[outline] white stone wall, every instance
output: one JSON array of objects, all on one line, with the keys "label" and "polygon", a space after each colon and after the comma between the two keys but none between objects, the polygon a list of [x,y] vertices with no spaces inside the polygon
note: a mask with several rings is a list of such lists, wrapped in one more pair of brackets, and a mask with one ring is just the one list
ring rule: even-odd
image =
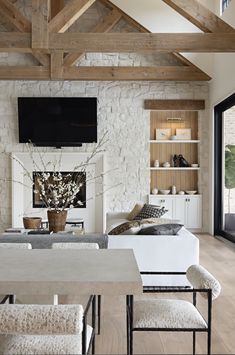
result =
[{"label": "white stone wall", "polygon": [[[25,145],[18,142],[17,96],[98,96],[98,134],[100,138],[107,130],[109,140],[106,146],[107,169],[116,169],[109,174],[108,185],[122,184],[107,193],[107,211],[129,210],[137,201],[145,201],[149,190],[150,175],[148,170],[149,162],[149,134],[150,112],[144,109],[144,99],[205,99],[208,107],[208,85],[204,83],[146,82],[100,82],[18,81],[0,81],[0,143],[9,153],[19,151],[26,151]],[[201,157],[200,162],[201,167],[200,178],[200,190],[203,195],[203,219],[204,230],[208,229],[208,187],[209,177],[208,168],[209,150],[208,129],[209,119],[207,110],[200,112],[201,139],[200,150]],[[11,190],[9,182],[5,182],[1,184],[0,201],[0,212],[5,227],[11,225]],[[11,179],[10,159],[1,154],[0,163],[0,178]],[[77,148],[63,148],[63,151],[88,151],[92,149],[92,144]],[[48,147],[47,151],[52,150]]]},{"label": "white stone wall", "polygon": [[[224,113],[224,145],[230,144],[235,145],[235,106],[234,106],[228,110],[227,109]],[[235,189],[231,189],[230,196],[230,213],[235,213]],[[229,190],[225,188],[224,189],[224,212],[227,213],[229,212],[228,204],[229,204],[228,200],[228,196]]]}]

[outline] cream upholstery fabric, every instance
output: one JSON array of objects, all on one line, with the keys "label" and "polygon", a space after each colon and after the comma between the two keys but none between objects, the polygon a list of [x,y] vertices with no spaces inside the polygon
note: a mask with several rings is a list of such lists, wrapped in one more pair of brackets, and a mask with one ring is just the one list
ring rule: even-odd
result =
[{"label": "cream upholstery fabric", "polygon": [[[78,334],[74,335],[47,335],[39,336],[41,335],[15,336],[9,335],[5,336],[0,334],[0,354],[9,355],[20,355],[24,354],[27,355],[34,354],[32,355],[70,354],[82,354],[82,334]],[[88,324],[87,329],[87,351],[90,342],[92,331],[92,329]]]},{"label": "cream upholstery fabric", "polygon": [[[212,300],[216,299],[219,295],[221,291],[221,286],[218,280],[215,279],[213,275],[208,272],[205,268],[200,265],[192,265],[187,269],[187,273],[186,274],[187,278],[194,288],[205,289],[212,289]],[[202,296],[207,298],[207,294],[205,293],[201,293]]]},{"label": "cream upholstery fabric", "polygon": [[52,245],[52,249],[99,249],[99,245],[96,243],[53,243]]},{"label": "cream upholstery fabric", "polygon": [[48,354],[81,354],[81,334],[77,335],[68,335],[60,336],[62,335],[46,336],[38,336],[34,335],[24,336],[0,336],[0,354],[8,355],[37,354],[43,355]]},{"label": "cream upholstery fabric", "polygon": [[0,248],[15,249],[15,248],[22,249],[32,249],[32,245],[29,243],[0,243]]},{"label": "cream upholstery fabric", "polygon": [[30,334],[50,335],[55,334],[57,335],[62,334],[81,334],[83,325],[82,321],[83,315],[83,309],[82,305],[34,305],[4,304],[0,306],[0,334],[13,334],[17,335]]},{"label": "cream upholstery fabric", "polygon": [[134,327],[139,328],[197,328],[204,329],[208,327],[206,323],[196,308],[193,304],[187,301],[181,300],[169,299],[158,299],[156,300],[143,300],[134,302]]}]

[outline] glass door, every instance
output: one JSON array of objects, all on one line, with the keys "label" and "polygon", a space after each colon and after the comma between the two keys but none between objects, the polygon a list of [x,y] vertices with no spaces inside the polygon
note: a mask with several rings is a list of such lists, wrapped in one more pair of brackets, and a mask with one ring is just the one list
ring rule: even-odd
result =
[{"label": "glass door", "polygon": [[215,138],[214,136],[215,167],[214,174],[215,178],[214,201],[215,199],[214,214],[214,226],[215,234],[221,235],[234,242],[235,242],[235,94],[234,94],[215,107]]},{"label": "glass door", "polygon": [[229,109],[225,111],[224,110],[223,119],[224,142],[223,146],[224,154],[223,153],[224,162],[223,171],[224,169],[223,178],[223,191],[224,229],[226,233],[229,233],[235,236],[235,106],[233,106]]}]

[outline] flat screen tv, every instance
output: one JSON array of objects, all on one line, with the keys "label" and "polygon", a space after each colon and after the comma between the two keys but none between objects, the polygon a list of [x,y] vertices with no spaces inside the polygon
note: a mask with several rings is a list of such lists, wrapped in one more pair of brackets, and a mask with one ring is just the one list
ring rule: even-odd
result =
[{"label": "flat screen tv", "polygon": [[88,143],[97,142],[97,98],[78,98],[74,97],[70,98],[48,98],[42,97],[38,98],[34,97],[18,97],[18,104],[19,132],[19,142],[24,143],[31,142],[36,145],[41,146],[53,146],[57,147],[66,146],[79,146],[83,143]]}]

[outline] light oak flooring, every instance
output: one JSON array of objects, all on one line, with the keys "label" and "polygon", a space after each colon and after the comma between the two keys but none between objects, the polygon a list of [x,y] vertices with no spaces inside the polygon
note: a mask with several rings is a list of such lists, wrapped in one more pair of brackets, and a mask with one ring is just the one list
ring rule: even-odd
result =
[{"label": "light oak flooring", "polygon": [[[199,235],[200,243],[200,263],[210,271],[220,282],[222,286],[222,292],[218,299],[213,303],[213,317],[212,322],[213,326],[212,343],[212,354],[230,354],[235,353],[235,252],[235,246],[228,242],[224,242],[208,235]],[[125,312],[125,298],[120,298],[102,297],[102,324],[101,335],[96,337],[96,354],[126,354],[126,335]],[[188,354],[192,353],[192,336],[188,333],[159,333],[154,332],[150,333],[134,334],[134,354]],[[197,337],[197,353],[200,354],[206,353],[206,334],[199,334]],[[200,300],[200,307],[205,307],[205,301]]]}]

